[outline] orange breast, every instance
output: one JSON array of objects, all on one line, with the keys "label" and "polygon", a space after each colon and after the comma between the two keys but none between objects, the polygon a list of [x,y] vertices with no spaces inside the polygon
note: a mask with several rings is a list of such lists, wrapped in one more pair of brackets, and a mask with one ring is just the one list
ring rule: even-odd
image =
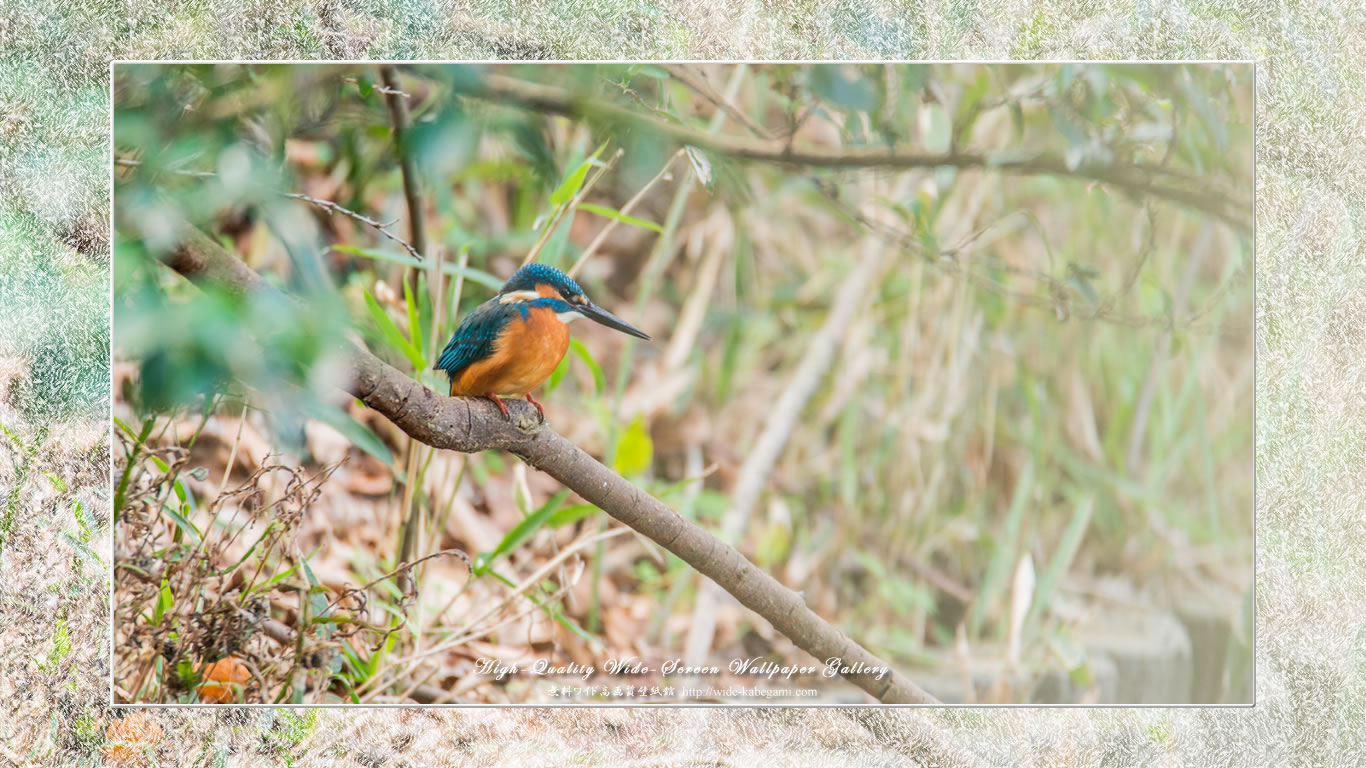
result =
[{"label": "orange breast", "polygon": [[557,318],[547,307],[529,311],[525,321],[518,312],[508,323],[494,345],[493,354],[466,367],[452,381],[450,395],[481,396],[491,393],[503,397],[524,397],[547,379],[566,354],[569,342],[569,327]]}]

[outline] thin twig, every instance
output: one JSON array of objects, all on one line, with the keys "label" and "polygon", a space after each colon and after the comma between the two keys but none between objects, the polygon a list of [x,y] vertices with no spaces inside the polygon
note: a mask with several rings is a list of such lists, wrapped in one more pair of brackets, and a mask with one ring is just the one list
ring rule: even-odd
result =
[{"label": "thin twig", "polygon": [[587,179],[573,198],[556,210],[550,222],[547,223],[540,236],[522,262],[522,267],[532,262],[568,213],[576,209],[578,205],[601,178],[608,172],[624,154],[624,150],[618,149],[608,161],[597,169],[594,174]]},{"label": "thin twig", "polygon": [[[663,68],[675,79],[728,115],[732,119],[740,123],[755,136],[765,139],[786,138],[760,125],[732,103],[727,97],[717,91],[693,64],[662,64]],[[697,77],[693,76],[697,71]]]},{"label": "thin twig", "polygon": [[389,231],[388,227],[396,222],[382,223],[370,217],[340,205],[334,202],[298,193],[279,193],[283,196],[303,201],[322,208],[330,212],[346,216],[362,223],[376,230],[387,238],[403,247],[406,251],[416,259],[421,260],[422,255],[414,245]]},{"label": "thin twig", "polygon": [[465,94],[525,109],[595,119],[740,160],[822,168],[875,168],[898,169],[949,167],[984,170],[1017,175],[1048,175],[1102,182],[1135,195],[1156,195],[1209,214],[1243,231],[1252,230],[1251,203],[1237,198],[1231,191],[1208,183],[1197,182],[1157,165],[1139,164],[1104,166],[1089,164],[1071,167],[1061,155],[1053,152],[965,151],[934,153],[882,146],[824,148],[742,136],[708,134],[561,88],[491,73],[461,86]]},{"label": "thin twig", "polygon": [[352,594],[367,591],[379,583],[410,571],[426,561],[440,557],[454,556],[463,562],[472,573],[472,564],[470,558],[463,550],[455,549],[448,549],[426,555],[411,562],[400,563],[399,566],[362,586],[357,588],[345,590],[342,594],[330,603],[321,615],[325,616],[335,607]]},{"label": "thin twig", "polygon": [[[540,583],[543,578],[572,555],[589,545],[630,532],[631,528],[619,527],[598,533],[583,535],[561,552],[513,587],[506,598],[467,622],[450,637],[424,651],[416,651],[392,662],[392,666],[405,665],[397,674],[399,678],[411,671],[423,660],[448,649],[459,647],[488,634],[514,620],[542,606],[523,594],[532,586]],[[512,618],[499,621],[495,624],[481,629],[479,625],[488,620],[497,620],[500,613],[517,597],[522,597],[533,603]],[[381,688],[384,686],[370,686],[368,681],[356,690],[361,691],[371,687]],[[570,586],[562,583],[559,588],[566,589]]]},{"label": "thin twig", "polygon": [[[672,154],[657,174],[648,181],[619,211],[623,216],[628,215],[658,181],[665,178],[671,178],[669,171],[676,160],[684,154],[685,149],[679,149]],[[567,273],[570,277],[574,277],[582,266],[620,222],[618,219],[610,219],[606,225],[586,248],[581,256],[571,267]]]},{"label": "thin twig", "polygon": [[[329,212],[346,216],[367,225],[401,246],[416,259],[421,260],[423,256],[414,245],[389,231],[388,227],[392,226],[395,222],[382,223],[377,220],[329,200],[322,199],[299,193],[277,192],[281,196],[306,202],[324,209]],[[179,170],[172,169],[170,172],[181,175],[210,178],[219,176],[216,172]],[[127,167],[137,167],[143,164],[140,160],[125,158],[116,158],[114,164]]]}]

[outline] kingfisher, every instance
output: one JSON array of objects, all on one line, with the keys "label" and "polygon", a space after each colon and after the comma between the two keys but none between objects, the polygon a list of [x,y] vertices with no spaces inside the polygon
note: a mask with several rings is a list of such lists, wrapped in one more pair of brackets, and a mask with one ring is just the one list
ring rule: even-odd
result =
[{"label": "kingfisher", "polygon": [[560,269],[533,262],[520,268],[501,288],[496,296],[470,311],[460,322],[433,369],[448,372],[451,396],[487,397],[497,405],[504,417],[511,418],[503,398],[523,398],[534,404],[544,421],[544,409],[530,394],[549,377],[565,356],[569,343],[568,323],[582,316],[640,339],[649,340],[649,335],[590,301],[580,286]]}]

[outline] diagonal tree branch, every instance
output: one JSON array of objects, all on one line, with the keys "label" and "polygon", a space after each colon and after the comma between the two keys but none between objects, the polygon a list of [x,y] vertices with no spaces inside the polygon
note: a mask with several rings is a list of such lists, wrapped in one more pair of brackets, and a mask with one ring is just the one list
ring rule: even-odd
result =
[{"label": "diagonal tree branch", "polygon": [[526,109],[578,117],[589,117],[618,126],[644,130],[674,142],[742,160],[822,168],[878,168],[899,169],[949,167],[994,171],[1016,175],[1051,175],[1107,184],[1133,195],[1159,197],[1207,213],[1244,232],[1251,232],[1252,210],[1250,201],[1239,200],[1229,191],[1158,165],[1083,165],[1072,168],[1058,153],[1009,150],[981,152],[955,150],[942,154],[879,146],[829,148],[796,146],[785,140],[709,134],[600,100],[596,96],[482,71],[479,77],[462,80],[459,87],[465,95]]},{"label": "diagonal tree branch", "polygon": [[[442,397],[359,347],[348,347],[350,377],[343,388],[383,415],[411,437],[434,447],[467,452],[495,449],[508,450],[555,479],[607,513],[670,551],[718,584],[824,665],[838,658],[844,677],[883,703],[938,704],[934,698],[811,610],[801,595],[785,587],[738,552],[594,459],[558,434],[540,424],[531,405],[517,401],[508,403],[515,417],[509,423],[487,399]],[[166,265],[195,283],[213,285],[239,295],[278,291],[199,229],[182,222],[178,245],[161,258]],[[881,675],[857,670],[886,669]]]}]

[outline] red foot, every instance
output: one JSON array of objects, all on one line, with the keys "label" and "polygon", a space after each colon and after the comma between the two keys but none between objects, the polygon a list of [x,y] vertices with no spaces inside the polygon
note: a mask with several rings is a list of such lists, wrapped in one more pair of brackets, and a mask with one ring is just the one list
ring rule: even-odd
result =
[{"label": "red foot", "polygon": [[540,403],[533,398],[530,393],[526,393],[526,399],[537,408],[542,422],[545,422],[545,415],[544,410]]},{"label": "red foot", "polygon": [[489,393],[485,396],[492,400],[497,406],[505,418],[511,418],[505,402],[493,393]]}]

